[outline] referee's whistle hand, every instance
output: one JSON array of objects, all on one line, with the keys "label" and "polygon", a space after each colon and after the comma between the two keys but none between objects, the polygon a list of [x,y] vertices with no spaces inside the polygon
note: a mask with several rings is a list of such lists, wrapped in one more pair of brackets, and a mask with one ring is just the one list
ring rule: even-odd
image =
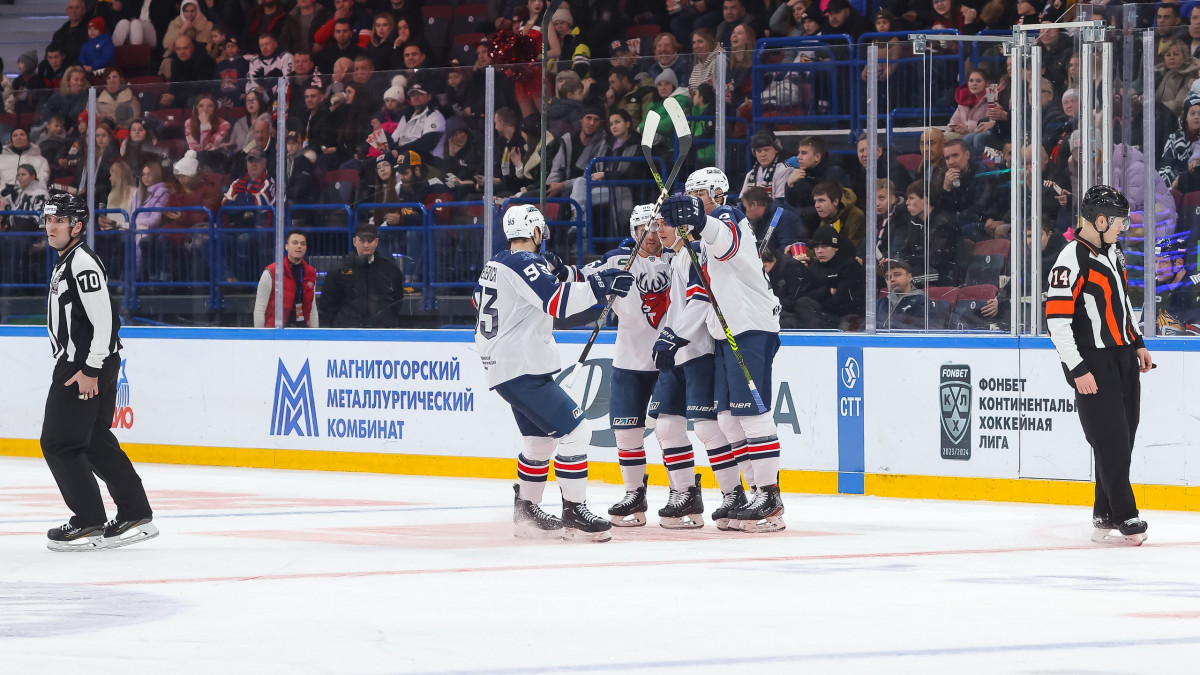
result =
[{"label": "referee's whistle hand", "polygon": [[1141,373],[1148,373],[1154,366],[1151,356],[1147,348],[1142,348],[1137,350],[1137,355],[1139,362],[1139,369]]},{"label": "referee's whistle hand", "polygon": [[64,384],[70,386],[77,383],[80,399],[88,399],[98,395],[98,379],[84,374],[83,371],[79,371]]},{"label": "referee's whistle hand", "polygon": [[1090,395],[1098,392],[1098,387],[1093,374],[1089,372],[1079,377],[1075,378],[1075,389],[1081,394]]}]

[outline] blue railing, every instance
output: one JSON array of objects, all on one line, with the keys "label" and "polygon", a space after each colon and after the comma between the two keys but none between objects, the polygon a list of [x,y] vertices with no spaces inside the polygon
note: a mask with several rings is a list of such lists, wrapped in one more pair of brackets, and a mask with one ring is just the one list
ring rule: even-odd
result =
[{"label": "blue railing", "polygon": [[[546,203],[556,207],[545,212],[546,220],[551,232],[550,240],[544,247],[562,257],[569,264],[582,264],[587,236],[587,228],[583,219],[583,207],[573,199],[564,197],[546,199]],[[505,200],[501,205],[495,222],[493,240],[493,255],[505,246],[505,239],[503,234],[502,219],[510,206],[517,204],[538,204],[540,199],[532,197],[517,198],[513,197]],[[573,259],[570,255],[570,231],[572,227],[576,228]],[[572,219],[562,219],[563,207],[569,206],[575,214]]]},{"label": "blue railing", "polygon": [[[628,236],[628,217],[635,204],[654,202],[658,195],[657,184],[650,177],[634,179],[593,181],[591,177],[596,164],[608,164],[633,163],[640,167],[645,165],[645,158],[639,155],[618,157],[598,157],[590,159],[584,171],[585,198],[588,227],[584,229],[589,240],[587,248],[592,254],[599,254],[615,247],[616,243]],[[660,174],[666,180],[665,162],[659,157],[654,157]],[[596,202],[593,195],[597,192],[606,196],[608,201]],[[602,208],[603,217],[597,217],[597,206]],[[580,239],[586,234],[581,231]],[[677,157],[678,150],[676,146],[675,153]]]},{"label": "blue railing", "polygon": [[[483,264],[484,210],[489,207],[482,201],[464,201],[460,202],[440,202],[435,204],[428,215],[423,237],[425,259],[428,269],[423,272],[429,279],[428,284],[433,289],[444,288],[470,291],[475,285]],[[492,209],[495,217],[495,205]]]},{"label": "blue railing", "polygon": [[422,264],[429,259],[425,241],[429,242],[430,215],[424,204],[413,202],[395,203],[362,203],[357,206],[349,235],[352,239],[354,226],[360,222],[370,222],[370,216],[364,216],[364,212],[376,210],[386,210],[390,212],[398,212],[399,220],[397,224],[375,222],[379,232],[379,248],[384,255],[399,256],[403,259],[403,269],[406,287],[421,288],[423,307],[431,311],[436,305],[429,266]]}]

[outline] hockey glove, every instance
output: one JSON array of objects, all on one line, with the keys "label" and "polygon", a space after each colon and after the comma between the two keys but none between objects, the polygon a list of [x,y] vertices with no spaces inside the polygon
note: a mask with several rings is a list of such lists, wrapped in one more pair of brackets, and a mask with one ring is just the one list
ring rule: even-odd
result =
[{"label": "hockey glove", "polygon": [[546,251],[541,254],[549,266],[553,276],[561,282],[566,282],[571,281],[571,276],[570,271],[561,258],[552,252]]},{"label": "hockey glove", "polygon": [[666,372],[673,368],[675,364],[675,354],[682,347],[691,342],[678,336],[669,328],[664,328],[660,333],[653,346],[653,355],[656,368],[661,371]]},{"label": "hockey glove", "polygon": [[605,269],[596,274],[591,275],[587,278],[597,299],[602,300],[611,294],[619,297],[624,297],[632,287],[634,277],[629,273],[619,269]]},{"label": "hockey glove", "polygon": [[662,217],[668,225],[675,229],[684,230],[690,234],[702,230],[707,220],[702,201],[698,198],[688,195],[675,195],[665,200],[660,211]]}]

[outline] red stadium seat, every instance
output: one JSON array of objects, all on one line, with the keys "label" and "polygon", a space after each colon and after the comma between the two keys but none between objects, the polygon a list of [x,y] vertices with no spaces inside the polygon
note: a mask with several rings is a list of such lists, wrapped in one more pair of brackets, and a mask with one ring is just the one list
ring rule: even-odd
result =
[{"label": "red stadium seat", "polygon": [[147,45],[134,45],[128,44],[115,47],[114,57],[115,61],[115,66],[127,75],[131,73],[144,71],[151,63],[151,47]]},{"label": "red stadium seat", "polygon": [[996,297],[998,289],[997,286],[989,284],[981,284],[979,285],[964,286],[958,289],[958,301],[967,300],[981,300],[985,301]]},{"label": "red stadium seat", "polygon": [[627,27],[625,31],[625,36],[626,40],[635,39],[640,39],[640,56],[647,56],[653,54],[653,46],[654,38],[663,31],[661,27],[655,24],[641,24]]},{"label": "red stadium seat", "polygon": [[41,121],[41,114],[39,110],[34,112],[20,113],[20,124],[19,126],[25,129],[30,129]]},{"label": "red stadium seat", "polygon": [[1011,251],[1011,241],[1008,239],[990,239],[976,243],[972,252],[974,256],[987,255],[1001,255],[1007,260]]},{"label": "red stadium seat", "polygon": [[927,296],[932,300],[947,303],[952,306],[956,303],[959,295],[959,289],[956,287],[932,286],[926,289]]},{"label": "red stadium seat", "polygon": [[321,183],[323,187],[340,182],[349,182],[353,187],[353,192],[357,192],[359,181],[359,174],[357,170],[351,169],[341,169],[325,172],[321,178]]},{"label": "red stadium seat", "polygon": [[476,47],[480,41],[486,38],[485,33],[469,33],[454,36],[450,57],[458,59],[461,65],[474,65],[477,59]]},{"label": "red stadium seat", "polygon": [[918,153],[911,153],[909,154],[903,154],[896,156],[896,160],[910,172],[915,171],[922,161],[922,155]]},{"label": "red stadium seat", "polygon": [[451,26],[453,22],[453,8],[445,4],[426,6],[421,9],[423,23],[422,36],[432,49],[439,53],[443,52],[450,44]]},{"label": "red stadium seat", "polygon": [[455,7],[451,34],[458,35],[470,33],[483,32],[488,29],[488,9],[486,4],[471,3]]},{"label": "red stadium seat", "polygon": [[4,113],[0,115],[0,125],[2,125],[15,128],[19,126],[20,115],[16,113]]}]

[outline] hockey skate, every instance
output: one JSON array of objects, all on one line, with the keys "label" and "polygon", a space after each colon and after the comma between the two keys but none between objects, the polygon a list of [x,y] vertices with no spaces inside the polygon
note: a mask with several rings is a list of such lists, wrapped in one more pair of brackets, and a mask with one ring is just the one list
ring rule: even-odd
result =
[{"label": "hockey skate", "polygon": [[694,485],[682,492],[671,490],[667,505],[658,511],[660,518],[660,526],[667,529],[693,529],[703,527],[703,506],[700,485],[701,476],[696,475]]},{"label": "hockey skate", "polygon": [[745,507],[748,503],[744,489],[741,484],[737,484],[732,492],[723,495],[722,505],[714,511],[711,517],[719,530],[728,531],[734,531],[739,530],[738,521],[733,521],[732,526],[730,515],[735,510]]},{"label": "hockey skate", "polygon": [[612,537],[611,533],[612,523],[601,518],[590,512],[584,503],[573,502],[563,499],[563,515],[561,523],[563,530],[563,538],[572,541],[581,541],[604,542],[609,541]]},{"label": "hockey skate", "polygon": [[648,508],[646,496],[647,490],[648,476],[643,476],[642,486],[632,491],[627,491],[621,500],[608,509],[611,523],[615,526],[624,527],[644,526],[647,521],[645,513]]},{"label": "hockey skate", "polygon": [[49,530],[47,534],[48,539],[47,548],[52,551],[63,552],[72,552],[95,551],[104,548],[104,525],[85,527],[75,527],[68,522],[60,527]]},{"label": "hockey skate", "polygon": [[[1091,540],[1096,543],[1139,546],[1147,539],[1146,532],[1149,524],[1139,518],[1135,517],[1118,524],[1104,518],[1094,517],[1093,522],[1094,529]],[[1118,534],[1113,534],[1112,530],[1117,530]]]},{"label": "hockey skate", "polygon": [[152,518],[147,518],[135,520],[119,520],[114,518],[104,526],[103,544],[104,548],[117,548],[155,538],[160,534],[157,527],[151,523]]},{"label": "hockey skate", "polygon": [[740,525],[740,529],[746,532],[760,533],[782,531],[786,527],[782,517],[784,513],[784,508],[780,495],[779,486],[775,485],[759,486],[757,494],[750,504],[733,512],[730,517]]},{"label": "hockey skate", "polygon": [[560,519],[542,510],[539,505],[520,497],[519,484],[514,484],[514,537],[522,539],[563,539],[563,524]]}]

